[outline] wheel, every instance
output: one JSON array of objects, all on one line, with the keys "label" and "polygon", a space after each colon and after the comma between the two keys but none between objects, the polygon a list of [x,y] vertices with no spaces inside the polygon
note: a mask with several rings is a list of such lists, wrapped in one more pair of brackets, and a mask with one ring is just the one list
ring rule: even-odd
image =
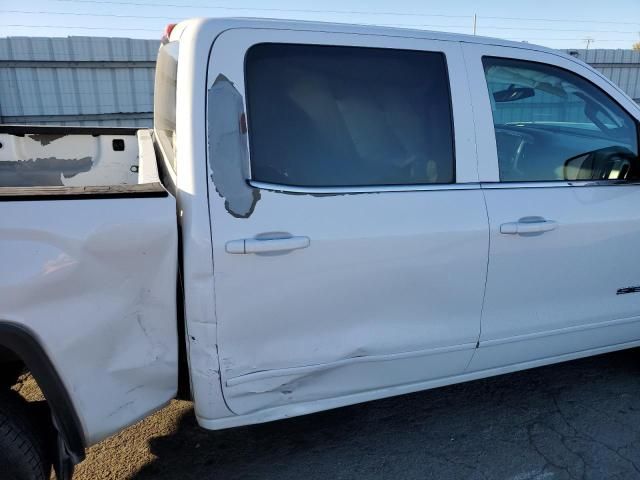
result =
[{"label": "wheel", "polygon": [[[51,463],[46,454],[46,428],[41,428],[42,421],[34,421],[34,416],[30,410],[30,405],[17,394],[10,391],[0,393],[0,471],[3,479],[12,480],[50,480]],[[36,415],[35,418],[41,419],[41,415]]]}]

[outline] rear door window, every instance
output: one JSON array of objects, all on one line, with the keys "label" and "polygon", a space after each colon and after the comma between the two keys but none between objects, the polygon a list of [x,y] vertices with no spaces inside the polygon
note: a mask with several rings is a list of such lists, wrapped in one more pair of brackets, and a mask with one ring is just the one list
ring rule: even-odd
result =
[{"label": "rear door window", "polygon": [[266,43],[253,46],[247,53],[245,67],[252,180],[275,184],[310,187],[332,187],[390,185],[443,184],[455,182],[454,142],[449,84],[444,53],[387,49]]}]

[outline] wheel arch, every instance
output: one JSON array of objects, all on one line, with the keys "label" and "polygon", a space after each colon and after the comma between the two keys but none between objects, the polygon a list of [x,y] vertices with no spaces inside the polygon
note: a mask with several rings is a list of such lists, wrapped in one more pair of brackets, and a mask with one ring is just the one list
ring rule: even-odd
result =
[{"label": "wheel arch", "polygon": [[64,443],[69,457],[74,464],[80,463],[85,457],[85,447],[86,443],[80,419],[76,411],[70,396],[62,380],[46,352],[35,334],[25,326],[11,322],[0,320],[0,346],[10,351],[23,362],[39,386],[49,406],[55,427]]}]

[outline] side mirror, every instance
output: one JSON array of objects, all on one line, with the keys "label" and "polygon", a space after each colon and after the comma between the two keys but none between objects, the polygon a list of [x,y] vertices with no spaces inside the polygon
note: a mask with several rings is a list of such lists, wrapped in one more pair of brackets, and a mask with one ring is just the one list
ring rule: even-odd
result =
[{"label": "side mirror", "polygon": [[620,146],[612,146],[580,154],[565,161],[563,174],[565,180],[633,180],[637,179],[637,171],[638,157],[627,148]]},{"label": "side mirror", "polygon": [[515,87],[511,84],[508,89],[494,92],[493,95],[495,101],[499,103],[506,102],[510,102],[532,97],[535,95],[534,89],[529,87]]}]

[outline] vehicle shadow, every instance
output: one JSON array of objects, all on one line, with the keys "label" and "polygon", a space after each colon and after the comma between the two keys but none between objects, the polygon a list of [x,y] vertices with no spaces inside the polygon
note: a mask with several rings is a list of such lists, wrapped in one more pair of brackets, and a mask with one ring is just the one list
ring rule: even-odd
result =
[{"label": "vehicle shadow", "polygon": [[191,409],[184,413],[174,434],[150,439],[150,448],[156,458],[131,477],[137,480],[194,479],[202,480],[225,479],[387,479],[435,479],[640,478],[640,351],[630,350],[621,352],[364,404],[282,421],[209,433],[198,427]]}]

